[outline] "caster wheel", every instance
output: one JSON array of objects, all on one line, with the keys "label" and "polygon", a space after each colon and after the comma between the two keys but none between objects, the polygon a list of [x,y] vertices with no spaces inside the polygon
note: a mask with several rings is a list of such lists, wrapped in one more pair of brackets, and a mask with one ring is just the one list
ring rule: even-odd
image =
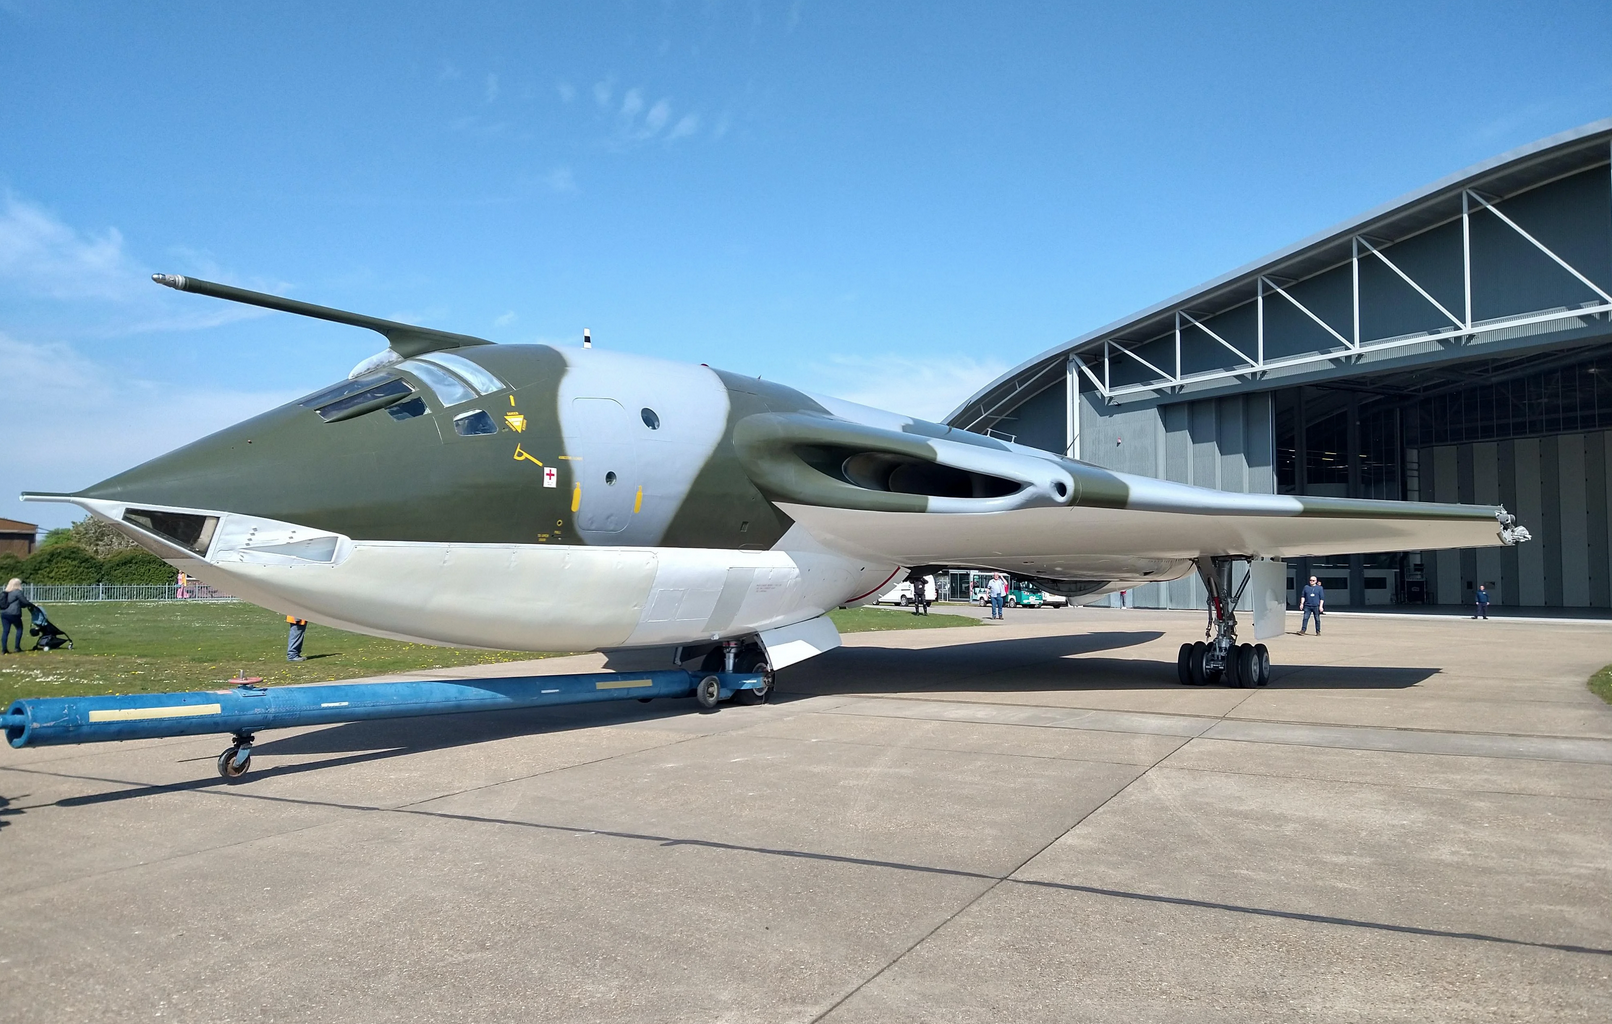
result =
[{"label": "caster wheel", "polygon": [[1271,667],[1269,650],[1267,646],[1263,643],[1254,645],[1258,666],[1257,686],[1267,686],[1270,680],[1270,673]]},{"label": "caster wheel", "polygon": [[240,748],[233,746],[224,751],[218,758],[217,767],[220,776],[229,779],[239,778],[249,771],[251,763],[250,753],[238,763],[236,759]]},{"label": "caster wheel", "polygon": [[707,675],[697,683],[695,693],[696,700],[703,708],[710,709],[716,708],[721,698],[721,686],[720,679],[715,675]]},{"label": "caster wheel", "polygon": [[1244,688],[1253,688],[1259,685],[1260,673],[1260,660],[1257,652],[1252,645],[1240,644],[1237,648],[1237,677],[1239,685]]},{"label": "caster wheel", "polygon": [[1201,640],[1192,644],[1192,652],[1189,659],[1189,670],[1191,678],[1191,685],[1198,686],[1205,686],[1209,681],[1205,663],[1208,645]]},{"label": "caster wheel", "polygon": [[1179,649],[1177,666],[1178,680],[1182,685],[1192,685],[1191,662],[1193,647],[1191,643],[1183,643]]}]

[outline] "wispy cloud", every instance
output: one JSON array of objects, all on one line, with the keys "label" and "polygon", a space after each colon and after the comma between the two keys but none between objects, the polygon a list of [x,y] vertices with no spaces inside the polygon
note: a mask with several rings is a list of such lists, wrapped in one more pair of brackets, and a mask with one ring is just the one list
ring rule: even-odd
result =
[{"label": "wispy cloud", "polygon": [[485,78],[484,83],[484,99],[489,104],[495,102],[498,98],[500,94],[500,90],[498,77],[496,73],[488,73]]},{"label": "wispy cloud", "polygon": [[700,126],[701,120],[698,114],[691,113],[683,116],[666,136],[668,142],[696,134]]},{"label": "wispy cloud", "polygon": [[517,314],[513,311],[507,311],[494,319],[492,323],[493,327],[504,327],[514,323],[518,319]]},{"label": "wispy cloud", "polygon": [[817,379],[813,390],[857,403],[930,420],[939,420],[976,391],[1008,369],[1006,362],[963,355],[939,354],[918,358],[894,355],[868,356],[830,355],[826,362],[811,365],[807,370]]},{"label": "wispy cloud", "polygon": [[597,105],[602,108],[607,108],[611,105],[611,101],[614,93],[614,79],[606,79],[595,83],[592,88],[592,93]]},{"label": "wispy cloud", "polygon": [[556,84],[556,90],[561,102],[568,104],[574,101],[576,94],[575,88],[568,82],[561,81]]},{"label": "wispy cloud", "polygon": [[567,193],[578,191],[571,168],[561,166],[553,169],[539,179],[554,192]]},{"label": "wispy cloud", "polygon": [[99,233],[83,233],[69,226],[43,207],[6,192],[0,218],[0,278],[20,286],[31,294],[59,299],[93,298],[118,300],[128,298],[140,278],[140,270],[125,252],[123,235],[113,226]]},{"label": "wispy cloud", "polygon": [[450,61],[443,60],[440,65],[437,80],[440,82],[454,81],[462,77],[462,73],[456,65]]},{"label": "wispy cloud", "polygon": [[0,515],[31,521],[61,517],[46,525],[58,525],[78,516],[56,506],[22,505],[15,497],[19,490],[76,490],[299,396],[300,390],[242,390],[192,387],[177,381],[131,378],[127,373],[92,359],[66,344],[27,342],[0,331],[0,364],[29,386],[7,391],[6,408],[18,421],[49,426],[32,432],[27,467],[8,466],[5,487],[0,489]]}]

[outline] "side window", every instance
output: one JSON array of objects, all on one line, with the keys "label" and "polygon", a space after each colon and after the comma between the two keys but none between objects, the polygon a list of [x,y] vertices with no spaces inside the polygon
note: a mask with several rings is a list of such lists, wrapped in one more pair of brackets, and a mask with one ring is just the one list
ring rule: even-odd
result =
[{"label": "side window", "polygon": [[417,396],[406,401],[402,401],[387,408],[387,412],[393,418],[400,421],[424,415],[428,410],[422,398]]},{"label": "side window", "polygon": [[497,426],[489,414],[479,409],[458,415],[454,419],[455,432],[463,436],[493,434],[497,432]]}]

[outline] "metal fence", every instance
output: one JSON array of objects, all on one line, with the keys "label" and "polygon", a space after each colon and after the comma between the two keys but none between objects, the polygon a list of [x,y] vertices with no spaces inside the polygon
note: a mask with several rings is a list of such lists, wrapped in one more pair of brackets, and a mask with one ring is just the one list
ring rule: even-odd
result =
[{"label": "metal fence", "polygon": [[31,601],[42,604],[49,604],[112,601],[174,601],[179,600],[232,601],[237,599],[206,585],[189,583],[182,589],[177,585],[126,585],[104,584],[82,585],[50,585],[24,584],[23,593]]}]

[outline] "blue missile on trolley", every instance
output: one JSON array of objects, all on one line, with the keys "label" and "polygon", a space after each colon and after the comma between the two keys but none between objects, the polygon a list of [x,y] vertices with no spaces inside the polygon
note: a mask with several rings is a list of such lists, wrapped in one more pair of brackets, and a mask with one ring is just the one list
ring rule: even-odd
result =
[{"label": "blue missile on trolley", "polygon": [[355,683],[264,687],[247,684],[225,689],[180,693],[24,699],[14,701],[0,719],[0,727],[13,748],[223,733],[233,735],[234,743],[219,757],[219,773],[234,778],[247,771],[254,734],[259,730],[632,699],[694,697],[707,708],[742,691],[764,691],[766,684],[763,674],[697,673],[669,669],[664,671],[383,683]]}]

